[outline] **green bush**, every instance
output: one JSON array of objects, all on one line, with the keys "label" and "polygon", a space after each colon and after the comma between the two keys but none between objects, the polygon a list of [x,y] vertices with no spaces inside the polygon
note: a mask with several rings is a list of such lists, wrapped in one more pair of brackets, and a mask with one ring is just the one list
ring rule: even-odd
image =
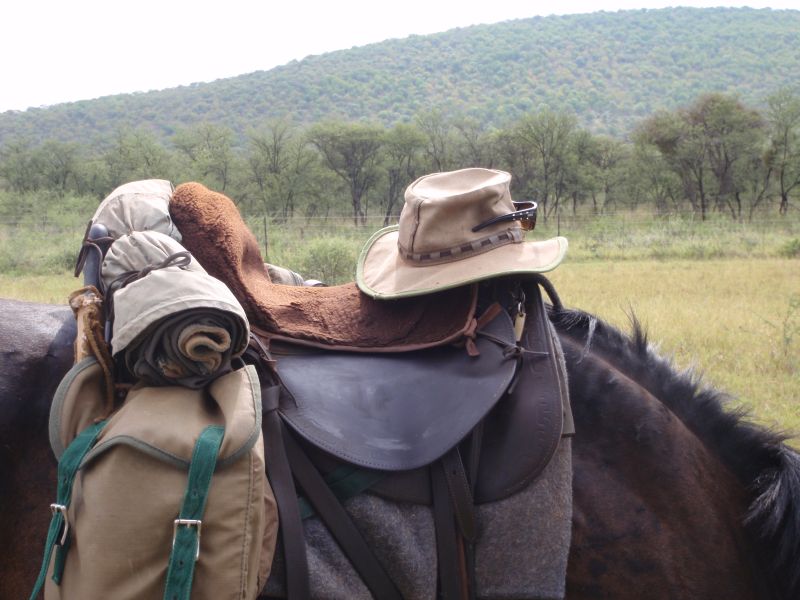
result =
[{"label": "green bush", "polygon": [[361,247],[360,241],[336,236],[315,239],[309,241],[299,249],[299,257],[297,261],[300,273],[307,279],[317,279],[329,285],[344,283],[353,280],[357,257]]},{"label": "green bush", "polygon": [[800,238],[794,238],[784,243],[780,250],[780,255],[789,258],[796,258],[800,257]]}]

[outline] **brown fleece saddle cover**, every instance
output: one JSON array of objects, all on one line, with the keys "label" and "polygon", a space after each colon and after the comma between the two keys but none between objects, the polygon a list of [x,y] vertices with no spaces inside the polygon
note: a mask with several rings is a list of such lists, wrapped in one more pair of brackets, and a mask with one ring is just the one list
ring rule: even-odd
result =
[{"label": "brown fleece saddle cover", "polygon": [[211,190],[198,183],[185,183],[176,188],[169,206],[171,216],[183,236],[182,242],[210,274],[226,283],[243,306],[253,329],[267,338],[288,340],[308,345],[357,352],[397,352],[428,348],[474,336],[477,290],[475,286],[462,287],[433,294],[388,302],[375,300],[362,293],[354,283],[328,287],[303,287],[279,285],[271,281],[260,252],[257,240],[242,219],[234,203],[225,195]]}]

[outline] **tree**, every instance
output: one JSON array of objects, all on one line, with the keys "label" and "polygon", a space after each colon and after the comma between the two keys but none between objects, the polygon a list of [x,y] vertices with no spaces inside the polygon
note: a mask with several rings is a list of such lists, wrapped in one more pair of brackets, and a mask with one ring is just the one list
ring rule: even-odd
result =
[{"label": "tree", "polygon": [[172,180],[175,174],[170,153],[157,140],[153,134],[147,130],[133,129],[118,130],[112,143],[103,153],[104,159],[107,166],[109,179],[106,183],[106,193],[118,185],[135,180],[157,178]]},{"label": "tree", "polygon": [[41,158],[27,140],[15,139],[5,144],[0,151],[0,175],[4,180],[11,191],[17,193],[23,193],[36,190],[40,187],[41,179]]},{"label": "tree", "polygon": [[[599,189],[603,199],[603,204],[599,211],[603,212],[618,201],[617,191],[623,186],[627,177],[627,167],[631,154],[629,146],[619,140],[605,136],[593,139],[592,153],[589,158],[596,180],[596,186],[592,189]],[[593,193],[594,212],[598,213],[598,206]],[[582,165],[581,171],[587,168]]]},{"label": "tree", "polygon": [[761,155],[763,143],[763,120],[757,112],[744,106],[736,97],[719,94],[708,94],[701,97],[685,111],[685,117],[691,126],[697,127],[704,140],[710,168],[715,180],[714,203],[718,210],[728,210],[734,219],[742,218],[741,189],[736,185],[743,180],[742,172],[751,169]]},{"label": "tree", "polygon": [[536,113],[527,115],[515,124],[513,131],[519,145],[529,147],[532,151],[534,162],[536,182],[536,200],[540,203],[545,220],[554,211],[558,210],[560,200],[565,190],[564,185],[568,154],[572,137],[576,130],[576,118],[572,115],[547,109]]},{"label": "tree", "polygon": [[684,184],[684,193],[704,221],[711,206],[721,210],[727,210],[734,219],[742,217],[741,189],[737,187],[745,179],[744,172],[752,170],[755,158],[761,155],[763,144],[763,121],[757,112],[744,106],[736,97],[719,94],[708,94],[700,97],[692,104],[673,112],[660,112],[647,119],[639,128],[636,135],[640,141],[655,146]]},{"label": "tree", "polygon": [[497,130],[493,136],[493,144],[497,152],[498,166],[512,174],[511,191],[514,198],[538,200],[536,177],[535,155],[533,149],[524,143],[516,134],[513,128]]},{"label": "tree", "polygon": [[362,124],[347,124],[328,122],[312,127],[308,134],[308,138],[321,154],[325,165],[346,183],[350,192],[354,224],[366,225],[366,194],[375,184],[378,177],[377,164],[379,151],[382,145],[383,128],[377,126]]},{"label": "tree", "polygon": [[667,162],[663,155],[651,144],[642,142],[634,144],[630,160],[626,163],[627,175],[625,179],[626,195],[635,202],[651,202],[654,206],[657,214],[664,215],[681,208],[682,193],[683,187],[681,180]]},{"label": "tree", "polygon": [[383,145],[384,168],[386,175],[386,182],[384,220],[384,226],[388,225],[391,217],[396,211],[395,207],[400,205],[400,198],[405,188],[420,175],[421,158],[425,144],[425,137],[419,129],[412,125],[404,124],[399,124],[385,133]]},{"label": "tree", "polygon": [[453,127],[457,133],[455,137],[456,146],[455,150],[456,158],[459,168],[474,167],[492,168],[496,160],[496,154],[491,133],[482,123],[473,118],[464,117],[453,121]]},{"label": "tree", "polygon": [[439,109],[417,114],[415,121],[417,126],[426,138],[425,154],[430,164],[430,171],[439,172],[452,170],[456,166],[453,151],[454,145],[452,124]]},{"label": "tree", "polygon": [[262,129],[252,132],[249,137],[250,145],[247,161],[251,182],[256,185],[264,214],[279,214],[281,219],[286,220],[294,215],[296,199],[307,189],[313,164],[316,158],[312,150],[308,148],[306,142],[286,120],[268,122]]},{"label": "tree", "polygon": [[684,196],[690,203],[694,211],[700,213],[701,219],[705,220],[709,208],[707,190],[710,171],[705,140],[698,126],[690,124],[678,112],[659,111],[644,121],[637,129],[635,136],[639,144],[649,144],[656,148],[668,166],[680,178]]},{"label": "tree", "polygon": [[780,195],[779,212],[782,216],[788,213],[790,195],[796,189],[800,189],[800,96],[787,89],[783,89],[769,98],[767,117],[769,126],[770,144],[765,161],[773,171]]},{"label": "tree", "polygon": [[59,197],[63,197],[71,183],[74,189],[81,156],[80,146],[73,142],[61,142],[53,140],[47,140],[38,150],[40,168],[44,186],[57,191]]},{"label": "tree", "polygon": [[233,132],[229,128],[210,123],[202,123],[193,127],[179,131],[172,137],[172,142],[188,161],[190,170],[192,175],[204,180],[211,180],[206,182],[222,192],[226,191],[233,177],[236,164],[236,157],[233,151]]},{"label": "tree", "polygon": [[600,186],[600,176],[597,164],[600,150],[599,140],[585,130],[577,130],[571,137],[569,145],[564,155],[564,166],[562,178],[564,194],[572,200],[572,212],[575,216],[578,207],[588,196],[592,197],[595,214],[598,210],[597,197]]}]

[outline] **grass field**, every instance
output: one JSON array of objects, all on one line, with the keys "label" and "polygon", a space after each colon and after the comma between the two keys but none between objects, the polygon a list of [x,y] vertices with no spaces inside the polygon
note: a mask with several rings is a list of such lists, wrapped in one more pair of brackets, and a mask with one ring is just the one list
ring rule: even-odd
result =
[{"label": "grass field", "polygon": [[647,330],[651,341],[659,346],[660,353],[672,358],[677,369],[694,369],[709,384],[728,392],[739,402],[751,409],[759,422],[782,429],[800,432],[800,263],[795,259],[720,259],[702,261],[680,260],[668,261],[582,262],[566,263],[550,276],[566,305],[591,312],[629,332],[631,315],[635,315]]},{"label": "grass field", "polygon": [[[651,341],[659,345],[661,353],[672,358],[678,369],[694,368],[707,383],[730,393],[740,403],[752,409],[756,421],[782,429],[800,431],[800,260],[787,258],[638,260],[568,260],[550,275],[565,304],[591,312],[627,331],[630,327],[630,315],[635,314],[648,331]],[[65,271],[58,275],[16,276],[0,275],[0,297],[64,304],[69,293],[78,286],[78,281]]]}]

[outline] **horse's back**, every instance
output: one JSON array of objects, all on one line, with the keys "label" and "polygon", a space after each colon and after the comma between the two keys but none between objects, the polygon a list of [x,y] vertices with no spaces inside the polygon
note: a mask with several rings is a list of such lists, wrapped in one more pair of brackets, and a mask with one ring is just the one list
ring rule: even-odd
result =
[{"label": "horse's back", "polygon": [[[603,325],[587,326],[594,317],[573,313],[555,318],[567,364],[576,435],[573,446],[573,534],[568,571],[568,598],[713,598],[744,599],[797,597],[778,593],[768,572],[778,562],[755,543],[759,532],[744,527],[743,520],[755,497],[752,483],[763,471],[744,472],[727,461],[725,448],[738,448],[740,453],[767,454],[779,449],[779,439],[748,424],[735,413],[726,412],[719,393],[700,387],[698,381],[675,372],[667,361],[650,352],[639,329],[631,339]],[[786,507],[784,516],[790,517],[797,509],[795,504]],[[697,433],[706,428],[716,435]],[[693,407],[690,414],[681,405]],[[785,473],[791,479],[799,473]]]},{"label": "horse's back", "polygon": [[5,540],[0,555],[0,579],[3,583],[0,595],[29,587],[35,578],[38,566],[29,549],[41,548],[49,518],[48,500],[54,493],[55,471],[56,464],[47,439],[49,407],[54,392],[60,380],[72,363],[72,345],[75,335],[75,322],[68,307],[29,303],[10,300],[0,300],[0,441],[0,535],[0,539]]}]

